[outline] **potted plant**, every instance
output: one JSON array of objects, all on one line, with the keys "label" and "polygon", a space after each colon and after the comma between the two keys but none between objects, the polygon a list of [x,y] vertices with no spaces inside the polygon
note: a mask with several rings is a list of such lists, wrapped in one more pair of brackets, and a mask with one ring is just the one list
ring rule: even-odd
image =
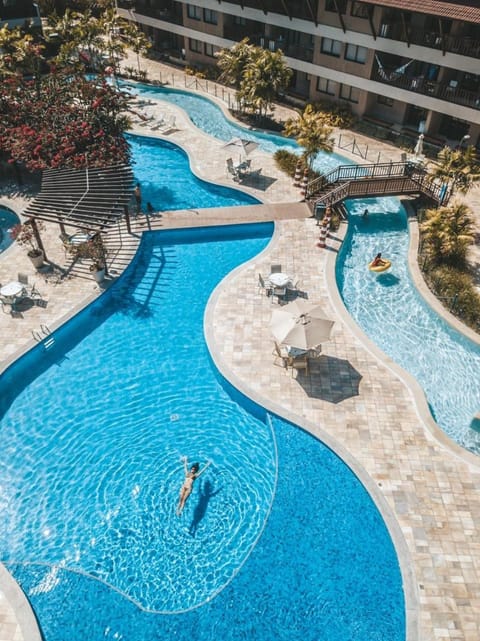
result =
[{"label": "potted plant", "polygon": [[[44,252],[37,246],[36,239],[32,226],[28,221],[27,223],[17,224],[11,229],[10,234],[13,240],[17,242],[19,246],[24,246],[28,248],[27,254],[36,269],[40,268],[43,264],[44,260]],[[44,230],[44,225],[42,221],[38,220],[36,223],[38,231]]]},{"label": "potted plant", "polygon": [[78,258],[86,258],[92,261],[89,269],[97,283],[101,283],[105,276],[105,268],[106,250],[103,244],[100,234],[97,234],[85,242],[75,246],[71,247],[71,252]]}]

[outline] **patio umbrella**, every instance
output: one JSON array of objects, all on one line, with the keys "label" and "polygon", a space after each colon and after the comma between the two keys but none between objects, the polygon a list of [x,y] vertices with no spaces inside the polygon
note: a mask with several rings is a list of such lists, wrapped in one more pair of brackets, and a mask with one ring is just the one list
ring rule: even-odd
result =
[{"label": "patio umbrella", "polygon": [[334,321],[325,318],[324,313],[321,307],[317,305],[312,305],[303,301],[297,300],[272,313],[271,324],[270,324],[274,338],[279,342],[303,350],[313,349],[323,342],[329,340]]},{"label": "patio umbrella", "polygon": [[255,141],[239,138],[234,138],[224,145],[223,144],[223,148],[230,148],[235,149],[239,151],[240,155],[247,155],[256,149],[259,145]]},{"label": "patio umbrella", "polygon": [[417,142],[414,149],[414,154],[417,158],[423,154],[423,146],[424,134],[421,133],[418,138]]}]

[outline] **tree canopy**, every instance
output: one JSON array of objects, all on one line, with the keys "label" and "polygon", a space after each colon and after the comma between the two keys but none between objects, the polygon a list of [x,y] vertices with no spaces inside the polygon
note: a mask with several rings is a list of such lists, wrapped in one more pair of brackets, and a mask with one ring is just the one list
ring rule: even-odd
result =
[{"label": "tree canopy", "polygon": [[323,112],[317,112],[311,104],[305,106],[304,113],[300,112],[298,117],[289,119],[285,124],[284,131],[287,136],[294,137],[298,143],[304,150],[303,156],[307,165],[311,165],[316,154],[321,151],[327,151],[331,152],[333,149],[332,127],[328,124],[328,115]]},{"label": "tree canopy", "polygon": [[421,227],[430,255],[435,262],[444,262],[458,266],[465,264],[467,248],[474,240],[472,213],[469,207],[465,203],[455,202],[448,206],[432,209],[426,211],[426,218]]},{"label": "tree canopy", "polygon": [[220,78],[237,88],[237,98],[243,109],[261,116],[265,115],[280,92],[288,87],[293,71],[286,65],[281,49],[273,52],[255,46],[249,43],[250,39],[246,38],[229,49],[224,49],[219,52],[217,63],[222,71]]},{"label": "tree canopy", "polygon": [[460,148],[454,150],[448,147],[444,147],[438,154],[437,159],[437,163],[430,169],[430,174],[433,178],[437,178],[443,182],[450,183],[453,190],[457,190],[462,193],[466,193],[472,186],[472,185],[480,180],[480,166],[477,161],[476,156],[476,150],[472,145],[464,149]]}]

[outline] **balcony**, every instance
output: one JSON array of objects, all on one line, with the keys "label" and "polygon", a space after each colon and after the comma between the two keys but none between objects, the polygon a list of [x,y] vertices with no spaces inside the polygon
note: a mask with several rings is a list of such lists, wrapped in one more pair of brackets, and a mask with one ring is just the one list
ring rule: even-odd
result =
[{"label": "balcony", "polygon": [[475,58],[480,58],[480,41],[469,36],[452,36],[433,31],[415,30],[407,26],[407,32],[403,27],[402,22],[396,23],[388,23],[382,24],[379,34],[379,36],[390,39],[444,51]]},{"label": "balcony", "polygon": [[153,7],[147,6],[138,2],[133,2],[126,0],[118,0],[118,7],[121,8],[130,10],[142,15],[174,24],[181,25],[183,24],[183,15],[181,11],[175,10],[173,8],[159,7]]},{"label": "balcony", "polygon": [[446,83],[428,80],[422,76],[408,77],[404,75],[399,75],[396,79],[387,80],[384,76],[385,70],[380,68],[376,62],[372,74],[371,79],[384,84],[444,100],[448,102],[480,110],[480,91],[474,92],[463,89],[453,81]]}]

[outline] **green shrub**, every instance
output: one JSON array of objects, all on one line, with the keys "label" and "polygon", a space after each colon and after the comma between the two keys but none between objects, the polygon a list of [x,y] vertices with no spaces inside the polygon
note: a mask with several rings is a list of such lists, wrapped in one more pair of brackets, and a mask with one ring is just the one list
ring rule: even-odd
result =
[{"label": "green shrub", "polygon": [[464,322],[477,331],[480,326],[480,296],[473,284],[471,276],[468,272],[457,269],[451,266],[436,266],[425,274],[427,281],[434,292],[440,299],[444,299],[445,305],[449,309]]},{"label": "green shrub", "polygon": [[302,161],[302,175],[305,166],[304,161],[297,155],[284,149],[280,149],[275,152],[274,157],[275,162],[278,168],[288,175],[294,178],[297,162]]},{"label": "green shrub", "polygon": [[327,101],[318,101],[313,104],[315,111],[323,113],[327,124],[333,127],[337,127],[345,129],[349,128],[353,125],[355,118],[351,111],[349,104],[340,104]]}]

